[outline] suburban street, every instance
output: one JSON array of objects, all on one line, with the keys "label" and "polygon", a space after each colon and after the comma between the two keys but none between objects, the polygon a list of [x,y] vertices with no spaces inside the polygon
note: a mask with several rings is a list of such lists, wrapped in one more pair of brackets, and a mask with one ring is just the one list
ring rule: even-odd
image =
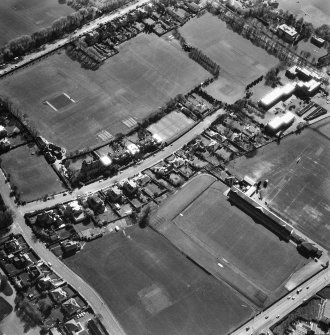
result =
[{"label": "suburban street", "polygon": [[45,201],[38,201],[32,202],[20,207],[23,214],[46,208],[52,207],[58,204],[76,199],[79,196],[90,192],[94,193],[101,190],[109,187],[118,181],[132,177],[140,173],[145,169],[149,168],[178,150],[210,126],[212,122],[216,120],[219,116],[225,112],[223,109],[219,109],[214,113],[196,125],[186,133],[171,144],[172,145],[167,146],[162,150],[144,160],[141,164],[130,167],[120,172],[116,176],[90,184],[75,190],[70,194],[65,195],[62,193],[57,195],[52,199]]},{"label": "suburban street", "polygon": [[19,206],[18,208],[10,195],[10,191],[9,184],[6,183],[3,173],[0,173],[0,182],[1,194],[6,204],[14,213],[14,223],[11,230],[12,233],[22,234],[29,245],[45,262],[51,263],[53,270],[68,283],[74,287],[87,301],[93,309],[96,314],[100,314],[102,317],[102,322],[108,331],[110,335],[125,334],[119,323],[101,297],[97,294],[95,290],[84,281],[61,261],[49,250],[46,247],[43,243],[34,238],[32,231],[26,224],[22,213]]},{"label": "suburban street", "polygon": [[126,14],[131,11],[144,4],[148,3],[151,0],[139,0],[134,3],[125,7],[123,7],[115,11],[111,14],[107,14],[96,19],[88,23],[81,28],[61,39],[57,40],[53,43],[49,43],[44,46],[44,49],[24,56],[22,60],[14,64],[10,64],[5,68],[0,71],[0,77],[12,71],[24,66],[29,63],[38,59],[64,46],[74,39],[94,30],[99,26],[108,22],[116,18]]},{"label": "suburban street", "polygon": [[230,335],[237,335],[258,334],[262,332],[266,332],[270,327],[286,315],[295,309],[305,301],[309,299],[324,287],[330,284],[330,272],[329,268],[325,268],[303,284],[298,287],[291,293],[287,295],[242,326]]}]

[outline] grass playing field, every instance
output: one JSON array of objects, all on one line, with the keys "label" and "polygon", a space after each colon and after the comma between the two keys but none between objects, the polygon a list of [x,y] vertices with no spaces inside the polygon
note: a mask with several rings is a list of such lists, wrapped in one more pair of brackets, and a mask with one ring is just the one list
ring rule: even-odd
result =
[{"label": "grass playing field", "polygon": [[330,14],[330,6],[328,0],[279,0],[279,8],[290,11],[291,12],[299,17],[303,17],[304,21],[310,22],[316,27],[317,27],[323,24],[329,24]]},{"label": "grass playing field", "polygon": [[300,135],[292,135],[282,140],[280,144],[272,143],[257,151],[253,158],[241,158],[231,162],[229,168],[231,172],[240,176],[247,175],[256,179],[269,179],[266,197],[271,208],[275,209],[283,216],[290,219],[295,226],[311,238],[325,247],[329,247],[330,230],[329,221],[330,208],[329,204],[330,200],[330,174],[329,170],[330,162],[330,122],[328,118],[304,130]]},{"label": "grass playing field", "polygon": [[42,197],[47,194],[57,193],[65,190],[61,182],[56,174],[48,164],[43,156],[38,156],[35,154],[31,154],[36,151],[37,147],[30,148],[26,145],[17,148],[1,155],[1,168],[10,174],[10,182],[12,186],[17,186],[21,201],[31,201]]},{"label": "grass playing field", "polygon": [[[227,282],[232,278],[246,284],[239,287],[240,291],[253,299],[259,299],[256,295],[264,294],[264,300],[268,297],[272,300],[280,294],[281,289],[291,274],[302,266],[306,261],[295,249],[293,245],[279,240],[276,236],[236,207],[231,205],[223,194],[229,188],[212,177],[202,175],[195,178],[163,205],[158,212],[158,221],[162,221],[159,217],[164,217],[172,223],[163,223],[159,230],[172,241],[173,236],[173,229],[168,229],[174,225],[187,236],[188,240],[176,238],[174,244],[185,252],[190,248],[192,240],[198,249],[204,250],[213,257],[213,263],[221,262],[219,273],[223,272],[224,278]],[[244,292],[245,286],[249,292]],[[177,231],[176,235],[183,234]],[[206,257],[200,261],[206,261]],[[212,265],[207,264],[208,268]],[[250,289],[251,285],[255,288]]]},{"label": "grass playing field", "polygon": [[[154,35],[141,34],[121,46],[119,54],[109,59],[96,71],[82,69],[78,63],[71,60],[64,53],[54,55],[0,82],[0,91],[16,100],[21,108],[36,125],[42,136],[56,144],[66,147],[69,151],[103,143],[99,135],[106,131],[113,135],[131,130],[124,122],[131,118],[140,121],[178,94],[186,92],[209,76],[208,72],[187,57],[182,51],[178,50]],[[57,112],[42,101],[51,99],[62,93],[66,93],[76,102],[69,105]]]},{"label": "grass playing field", "polygon": [[241,97],[247,84],[248,84],[266,72],[278,63],[277,59],[269,54],[264,50],[255,46],[249,41],[226,27],[226,23],[208,13],[201,17],[191,20],[180,29],[181,33],[186,39],[190,43],[200,49],[221,67],[219,79],[213,83],[207,88],[207,92],[220,100],[232,103]]},{"label": "grass playing field", "polygon": [[155,335],[176,334],[184,335],[225,334],[242,323],[251,315],[252,310],[246,302],[238,297],[229,287],[217,281],[191,262],[154,231],[148,228],[143,230],[136,226],[126,230],[126,236],[120,232],[116,234],[108,235],[94,242],[89,243],[76,255],[66,260],[66,264],[70,266],[73,270],[96,289],[101,295],[125,330],[127,334],[142,335],[151,334]]},{"label": "grass playing field", "polygon": [[50,25],[55,20],[63,16],[67,16],[74,11],[71,8],[65,4],[60,4],[60,1],[56,0],[0,0],[0,47],[4,46],[8,41],[17,37],[30,34]]}]

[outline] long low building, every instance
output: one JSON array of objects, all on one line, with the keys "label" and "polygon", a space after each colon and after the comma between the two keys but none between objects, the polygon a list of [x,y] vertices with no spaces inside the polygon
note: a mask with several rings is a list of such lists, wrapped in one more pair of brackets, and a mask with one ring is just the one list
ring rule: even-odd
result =
[{"label": "long low building", "polygon": [[282,100],[288,97],[293,94],[296,88],[296,83],[287,83],[286,85],[279,87],[276,88],[270,92],[259,101],[259,104],[263,107],[267,109],[268,109],[274,105],[281,100]]},{"label": "long low building", "polygon": [[284,114],[283,115],[274,117],[266,126],[266,131],[274,135],[275,134],[282,130],[286,129],[294,122],[295,118],[295,114],[292,114],[294,113],[288,111]]}]

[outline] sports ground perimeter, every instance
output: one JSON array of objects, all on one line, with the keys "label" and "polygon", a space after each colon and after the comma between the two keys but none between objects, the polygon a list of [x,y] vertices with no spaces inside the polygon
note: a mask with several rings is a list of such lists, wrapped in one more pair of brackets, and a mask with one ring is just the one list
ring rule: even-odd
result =
[{"label": "sports ground perimeter", "polygon": [[157,213],[157,217],[153,223],[157,230],[167,238],[179,249],[218,278],[228,283],[244,296],[248,298],[260,307],[264,307],[284,293],[283,288],[290,275],[303,266],[308,261],[300,255],[292,244],[280,241],[278,237],[264,227],[260,222],[256,222],[250,217],[228,201],[224,194],[228,187],[209,175],[200,175],[193,179],[164,204]]},{"label": "sports ground perimeter", "polygon": [[[48,140],[70,151],[103,144],[105,140],[109,139],[118,133],[126,133],[131,130],[131,125],[143,120],[178,94],[185,93],[210,76],[208,72],[192,60],[181,50],[175,48],[162,39],[152,34],[142,34],[120,45],[118,54],[110,58],[96,71],[82,69],[79,63],[73,61],[62,51],[43,60],[33,66],[18,71],[0,82],[0,89],[3,95],[9,96],[12,100],[17,102],[21,109],[36,126],[41,135]],[[47,105],[46,101],[53,101],[65,93],[76,103],[71,103],[58,110]]]},{"label": "sports ground perimeter", "polygon": [[268,179],[269,183],[265,196],[270,207],[288,220],[310,238],[329,250],[330,228],[329,220],[330,214],[330,173],[329,169],[330,163],[330,120],[326,119],[306,128],[300,135],[291,135],[281,140],[280,144],[273,143],[257,150],[254,156],[250,158],[243,157],[231,162],[229,166],[229,170],[240,177],[247,175],[255,180]]},{"label": "sports ground perimeter", "polygon": [[252,310],[248,303],[240,297],[228,286],[216,280],[190,261],[161,236],[149,228],[143,229],[135,226],[123,232],[107,235],[98,240],[93,241],[85,245],[79,253],[65,260],[66,264],[93,287],[102,297],[116,317],[128,335],[156,335],[175,334],[186,335],[225,334],[236,328],[251,316]]}]

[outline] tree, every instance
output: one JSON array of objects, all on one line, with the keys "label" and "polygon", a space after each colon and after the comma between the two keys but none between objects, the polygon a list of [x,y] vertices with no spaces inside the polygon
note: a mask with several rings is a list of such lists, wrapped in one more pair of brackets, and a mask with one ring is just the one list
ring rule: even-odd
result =
[{"label": "tree", "polygon": [[49,316],[51,312],[53,307],[51,303],[46,299],[39,301],[39,308],[42,314],[46,317],[48,317]]}]

